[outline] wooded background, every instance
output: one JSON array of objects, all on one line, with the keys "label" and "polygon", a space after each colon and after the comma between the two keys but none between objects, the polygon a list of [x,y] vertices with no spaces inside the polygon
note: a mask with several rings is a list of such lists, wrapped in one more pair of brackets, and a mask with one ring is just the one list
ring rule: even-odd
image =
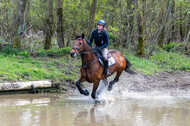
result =
[{"label": "wooded background", "polygon": [[72,40],[75,34],[85,33],[88,40],[91,33],[97,26],[97,21],[101,19],[106,21],[106,30],[107,28],[111,46],[120,46],[123,48],[130,50],[135,51],[137,55],[143,57],[147,53],[151,53],[157,45],[161,47],[165,44],[169,44],[171,42],[189,42],[190,32],[190,4],[189,0],[0,0],[0,31],[1,35],[0,40],[1,46],[8,44],[15,48],[29,49],[32,52],[39,49],[62,48],[72,46]]}]

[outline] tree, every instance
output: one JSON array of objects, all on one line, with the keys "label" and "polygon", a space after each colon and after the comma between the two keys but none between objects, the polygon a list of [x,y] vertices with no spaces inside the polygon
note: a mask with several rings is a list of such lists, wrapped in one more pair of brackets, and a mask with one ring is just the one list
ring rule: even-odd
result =
[{"label": "tree", "polygon": [[93,29],[94,25],[95,18],[96,12],[97,0],[92,0],[92,2],[90,12],[90,16],[89,20],[87,33],[87,37],[90,38],[91,33]]},{"label": "tree", "polygon": [[54,24],[53,19],[53,0],[49,0],[48,3],[48,14],[45,24],[45,42],[44,49],[46,49],[46,50],[51,48],[51,39],[53,35],[53,22]]},{"label": "tree", "polygon": [[171,29],[170,33],[169,42],[168,43],[174,40],[174,30],[175,26],[174,22],[175,12],[175,0],[172,0],[172,1],[171,5],[172,3],[171,8]]},{"label": "tree", "polygon": [[141,57],[145,56],[145,48],[144,50],[145,45],[145,41],[144,30],[143,25],[142,12],[140,11],[140,7],[138,5],[138,1],[136,1],[136,8],[138,9],[137,14],[137,25],[139,33],[138,40],[137,55],[137,56]]},{"label": "tree", "polygon": [[157,36],[157,42],[158,46],[163,47],[164,41],[164,33],[166,32],[164,32],[166,25],[169,15],[171,9],[171,5],[172,1],[171,3],[172,0],[168,0],[167,5],[167,9],[165,10],[167,10],[165,14],[164,21],[163,23],[162,23]]},{"label": "tree", "polygon": [[18,5],[18,12],[19,12],[16,17],[18,17],[16,24],[16,29],[14,39],[13,47],[20,48],[21,48],[21,39],[23,36],[25,32],[26,20],[27,16],[26,9],[27,11],[26,7],[28,0],[20,0],[22,1],[17,3]]},{"label": "tree", "polygon": [[128,16],[129,14],[128,19],[128,26],[129,24],[128,33],[128,38],[127,36],[128,40],[127,38],[128,43],[132,43],[133,37],[134,22],[134,10],[135,12],[134,4],[134,0],[127,0]]},{"label": "tree", "polygon": [[57,8],[58,6],[57,13],[57,41],[59,48],[61,48],[65,47],[64,40],[64,35],[63,20],[63,4],[62,0],[57,0]]}]

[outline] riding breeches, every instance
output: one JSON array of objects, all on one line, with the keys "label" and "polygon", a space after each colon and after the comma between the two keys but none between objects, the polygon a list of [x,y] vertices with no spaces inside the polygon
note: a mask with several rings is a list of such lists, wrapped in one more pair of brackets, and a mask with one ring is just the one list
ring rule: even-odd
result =
[{"label": "riding breeches", "polygon": [[108,60],[108,56],[107,58],[108,54],[108,48],[103,48],[101,51],[103,58],[104,61]]},{"label": "riding breeches", "polygon": [[[101,54],[102,54],[103,58],[104,61],[108,60],[108,48],[104,48],[100,50]],[[97,48],[99,47],[94,47]]]}]

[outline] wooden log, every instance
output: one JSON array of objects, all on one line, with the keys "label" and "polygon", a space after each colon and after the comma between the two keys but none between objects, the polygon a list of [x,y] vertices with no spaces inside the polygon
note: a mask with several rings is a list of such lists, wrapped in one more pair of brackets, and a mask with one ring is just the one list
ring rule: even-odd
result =
[{"label": "wooden log", "polygon": [[7,83],[0,83],[0,91],[4,91],[17,90],[25,90],[35,88],[47,88],[52,87],[52,85],[50,81],[46,81],[46,80],[44,81],[36,81],[22,82]]}]

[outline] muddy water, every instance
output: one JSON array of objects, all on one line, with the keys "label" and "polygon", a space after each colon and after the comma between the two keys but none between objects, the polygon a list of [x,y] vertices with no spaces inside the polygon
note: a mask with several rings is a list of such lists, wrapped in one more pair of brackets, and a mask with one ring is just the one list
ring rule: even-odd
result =
[{"label": "muddy water", "polygon": [[134,95],[127,95],[124,99],[107,100],[106,102],[99,104],[95,104],[93,100],[89,97],[78,96],[66,97],[60,94],[24,94],[20,95],[14,95],[0,96],[0,125],[3,126],[190,126],[190,98],[180,97],[161,96],[157,97],[142,96],[141,94]]}]

